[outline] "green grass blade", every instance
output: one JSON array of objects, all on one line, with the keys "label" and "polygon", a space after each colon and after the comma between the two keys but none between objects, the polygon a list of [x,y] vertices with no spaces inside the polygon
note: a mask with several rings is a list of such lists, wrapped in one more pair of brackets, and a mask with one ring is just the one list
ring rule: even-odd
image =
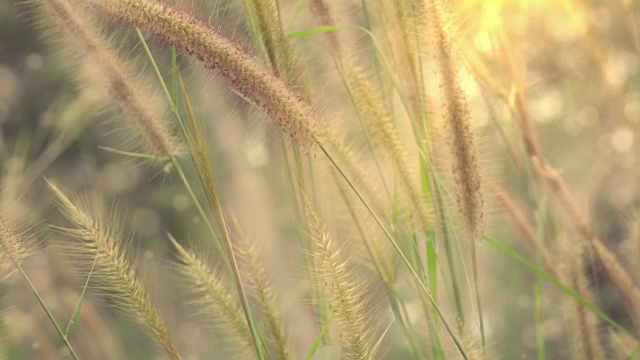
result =
[{"label": "green grass blade", "polygon": [[543,278],[553,284],[561,290],[585,306],[603,320],[618,330],[626,334],[630,334],[626,329],[605,314],[598,308],[562,283],[561,281],[545,272],[542,268],[530,262],[522,257],[513,250],[505,245],[490,237],[482,234],[482,238],[497,249],[516,260],[535,272]]},{"label": "green grass blade", "polygon": [[371,349],[370,354],[374,356],[375,356],[376,353],[387,334],[393,324],[393,320],[386,328],[380,336],[379,338]]},{"label": "green grass blade", "polygon": [[539,273],[536,282],[534,286],[535,312],[534,310],[535,318],[536,335],[537,345],[537,360],[545,360],[546,357],[545,346],[544,330],[543,323],[543,296],[542,277]]},{"label": "green grass blade", "polygon": [[322,343],[323,339],[328,332],[329,328],[330,325],[335,315],[335,313],[331,315],[331,316],[322,328],[319,334],[314,343],[305,357],[305,360],[310,360],[317,350],[318,346]]},{"label": "green grass blade", "polygon": [[91,269],[88,275],[86,280],[78,302],[71,318],[65,332],[65,336],[69,335],[74,327],[80,314],[83,301],[93,272],[98,258],[98,256],[96,256]]},{"label": "green grass blade", "polygon": [[177,109],[179,106],[179,102],[178,104],[179,99],[178,94],[178,82],[177,59],[177,51],[175,45],[171,47],[172,61],[172,89],[173,103]]},{"label": "green grass blade", "polygon": [[98,146],[98,149],[104,150],[110,152],[121,155],[123,155],[131,157],[147,159],[154,160],[159,160],[161,159],[157,157],[152,155],[142,153],[130,152],[116,149],[104,146]]},{"label": "green grass blade", "polygon": [[436,310],[438,317],[444,326],[462,356],[466,360],[470,359],[463,347],[454,330],[445,318],[444,314],[440,308],[422,279],[387,228],[384,225],[376,213],[372,209],[361,193],[327,150],[322,144],[318,143],[318,146],[353,191],[372,217],[385,236],[389,241],[400,258],[409,271],[419,289],[427,298],[432,307]]}]

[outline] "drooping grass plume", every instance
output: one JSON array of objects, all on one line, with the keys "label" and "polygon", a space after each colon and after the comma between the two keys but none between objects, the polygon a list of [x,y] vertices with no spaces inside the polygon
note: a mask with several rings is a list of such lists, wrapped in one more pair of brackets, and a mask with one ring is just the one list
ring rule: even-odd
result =
[{"label": "drooping grass plume", "polygon": [[471,117],[465,95],[460,83],[459,72],[447,30],[448,23],[441,0],[430,0],[428,10],[431,27],[435,43],[436,58],[439,65],[441,76],[440,87],[442,91],[444,114],[444,125],[447,130],[447,136],[453,161],[452,170],[457,189],[456,194],[458,209],[464,222],[469,235],[474,235],[481,230],[483,219],[483,196],[481,190],[481,179],[474,137],[471,125]]},{"label": "drooping grass plume", "polygon": [[183,275],[188,286],[196,297],[195,302],[203,308],[202,312],[218,330],[224,330],[229,339],[233,340],[242,345],[242,353],[246,356],[255,358],[255,354],[252,350],[254,346],[246,320],[242,314],[242,310],[237,297],[234,293],[229,291],[229,285],[220,271],[212,268],[200,257],[182,247],[174,238],[169,236],[177,252],[179,262],[176,266],[179,273]]},{"label": "drooping grass plume", "polygon": [[312,243],[312,255],[317,260],[319,276],[328,288],[328,299],[330,308],[337,313],[347,348],[344,357],[350,359],[370,359],[375,355],[370,353],[372,344],[370,324],[366,320],[366,311],[363,305],[362,293],[358,289],[363,285],[357,283],[352,279],[353,275],[348,268],[348,263],[342,260],[342,251],[336,248],[336,245],[319,216],[314,211],[308,200],[303,197],[305,204],[305,214],[309,239]]},{"label": "drooping grass plume", "polygon": [[91,211],[85,202],[79,199],[71,197],[58,186],[47,180],[49,187],[55,195],[60,209],[75,226],[74,228],[59,228],[64,233],[75,238],[79,241],[68,246],[68,252],[78,257],[78,264],[89,266],[95,262],[92,278],[97,289],[109,298],[114,309],[129,316],[159,344],[171,359],[182,359],[175,345],[165,320],[158,311],[153,303],[143,280],[136,274],[130,241],[124,234],[113,213],[106,217],[98,211]]},{"label": "drooping grass plume", "polygon": [[267,338],[275,351],[276,358],[284,360],[293,358],[294,354],[291,348],[289,337],[284,328],[277,309],[276,303],[276,299],[262,261],[258,257],[258,253],[255,245],[252,244],[240,233],[237,246],[239,259],[247,270],[250,283],[248,290],[249,294],[255,299],[264,322],[268,331]]},{"label": "drooping grass plume", "polygon": [[152,32],[169,43],[181,47],[199,60],[208,68],[216,70],[228,80],[235,89],[265,111],[283,132],[304,148],[322,139],[325,129],[315,112],[308,104],[301,100],[301,96],[288,88],[282,80],[274,75],[256,58],[247,54],[243,49],[191,15],[154,0],[92,0],[88,2],[95,8],[102,10],[116,19],[122,19]]},{"label": "drooping grass plume", "polygon": [[123,58],[119,56],[114,48],[99,31],[97,27],[85,13],[70,5],[67,0],[33,0],[39,11],[39,22],[50,32],[49,37],[62,45],[64,50],[70,52],[74,61],[81,68],[78,72],[80,81],[84,85],[91,85],[97,88],[102,86],[106,92],[106,100],[122,114],[121,124],[132,130],[141,141],[130,141],[134,143],[141,143],[135,151],[144,151],[154,158],[166,161],[170,156],[180,156],[183,152],[183,147],[163,114],[158,113],[159,104],[154,93],[147,91],[131,79],[135,77]]},{"label": "drooping grass plume", "polygon": [[[598,335],[598,317],[582,303],[570,297],[565,297],[566,301],[564,308],[571,322],[570,331],[571,329],[572,344],[575,354],[578,359],[592,360],[602,359],[604,354]],[[583,260],[583,247],[581,243],[572,242],[565,237],[561,237],[559,242],[560,254],[560,268],[558,271],[564,283],[571,287],[575,292],[588,301],[592,303],[594,297],[591,291],[588,280],[585,273],[585,266]]]}]

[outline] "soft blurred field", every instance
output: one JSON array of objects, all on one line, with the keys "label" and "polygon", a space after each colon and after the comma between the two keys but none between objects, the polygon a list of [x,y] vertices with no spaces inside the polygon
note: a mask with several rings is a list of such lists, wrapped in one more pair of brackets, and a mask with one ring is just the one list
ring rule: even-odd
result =
[{"label": "soft blurred field", "polygon": [[[43,175],[79,193],[98,194],[105,206],[117,202],[125,228],[133,228],[140,269],[145,271],[155,300],[164,314],[185,357],[196,359],[223,359],[232,351],[211,327],[199,320],[169,262],[175,257],[165,232],[207,253],[206,230],[189,197],[175,174],[99,148],[123,145],[112,114],[95,114],[96,97],[73,84],[74,70],[65,67],[65,59],[42,40],[29,15],[29,3],[0,1],[0,177],[4,183],[0,202],[12,205],[11,215],[31,221],[38,233],[38,250],[26,261],[24,268],[61,324],[70,318],[85,280],[73,271],[72,260],[61,253],[59,245],[64,236],[46,226],[68,224],[55,207],[42,179]],[[631,0],[527,0],[449,1],[457,10],[461,52],[473,52],[486,62],[494,80],[513,99],[513,87],[491,37],[501,20],[510,48],[514,72],[526,89],[526,96],[547,160],[560,169],[589,216],[596,235],[629,266],[640,263],[639,249],[629,249],[630,226],[640,203],[640,154],[637,140],[640,128],[640,42],[640,2]],[[263,116],[227,88],[225,82],[183,55],[181,61],[197,115],[205,123],[218,190],[230,217],[236,217],[246,236],[257,243],[275,287],[285,321],[298,352],[305,353],[318,334],[312,326],[310,304],[297,300],[305,279],[291,197],[286,184],[279,135]],[[488,340],[492,353],[503,359],[529,359],[537,357],[533,294],[537,276],[530,270],[486,244],[480,243],[481,295],[483,299]],[[522,164],[514,164],[493,122],[499,123],[522,161],[518,129],[504,101],[490,100],[492,116],[470,71],[466,71],[464,84],[479,137],[486,171],[509,191],[532,223],[544,224],[543,237],[559,236],[576,237],[548,197],[532,201],[522,183]],[[65,359],[69,356],[21,277],[14,275],[0,285],[0,336],[7,359]],[[71,340],[83,359],[160,359],[164,356],[146,335],[124,317],[104,307],[104,300],[90,289]],[[344,127],[357,146],[364,146],[352,109],[319,35],[295,40],[305,71],[314,83],[313,100],[335,127]],[[240,0],[215,2],[185,1],[183,6],[251,49]],[[547,282],[544,286],[543,325],[547,359],[564,359],[570,355],[561,303],[564,295]],[[598,307],[620,324],[631,329],[630,321],[599,265],[588,256],[588,274]],[[524,257],[535,262],[507,217],[489,200],[486,233],[517,250]],[[139,45],[128,29],[115,32],[116,41],[145,67],[141,72],[151,85],[156,82]],[[338,25],[363,24],[359,1],[335,1]],[[303,4],[300,17],[286,31],[296,31],[314,27],[309,10]],[[152,41],[151,45],[167,77],[170,51]],[[344,37],[364,47],[350,50],[362,55],[371,50],[358,32],[345,30]],[[323,212],[343,211],[330,197],[317,198]],[[300,2],[280,1],[284,19],[291,19]],[[390,347],[387,358],[403,358],[403,351]],[[438,83],[426,74],[427,89],[437,89]],[[186,173],[195,180],[195,173],[189,166]],[[317,186],[333,192],[329,183]],[[406,142],[413,141],[406,128]]]}]

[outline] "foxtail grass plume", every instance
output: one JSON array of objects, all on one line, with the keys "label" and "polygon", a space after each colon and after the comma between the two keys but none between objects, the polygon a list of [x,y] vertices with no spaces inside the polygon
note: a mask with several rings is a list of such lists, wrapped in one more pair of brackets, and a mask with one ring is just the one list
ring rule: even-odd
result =
[{"label": "foxtail grass plume", "polygon": [[70,54],[80,68],[80,82],[84,85],[104,87],[108,101],[117,109],[123,118],[120,123],[133,131],[141,141],[129,141],[142,144],[135,146],[137,151],[144,151],[156,159],[166,160],[172,156],[180,156],[184,151],[182,145],[164,116],[158,113],[159,104],[154,94],[146,91],[133,80],[132,72],[110,43],[105,39],[96,26],[86,14],[71,6],[67,0],[33,0],[39,11],[39,23],[50,32],[48,36],[53,40],[61,43],[63,49]]},{"label": "foxtail grass plume", "polygon": [[312,254],[316,261],[320,279],[325,283],[329,290],[328,300],[330,308],[337,313],[340,325],[343,332],[342,338],[345,340],[348,353],[343,356],[349,359],[370,359],[374,356],[370,352],[372,346],[369,324],[366,320],[366,311],[363,304],[362,294],[358,289],[363,285],[353,282],[353,274],[349,271],[347,263],[341,259],[341,250],[334,249],[336,245],[319,217],[314,211],[307,198],[303,196],[305,203],[305,213],[308,235],[312,244]]},{"label": "foxtail grass plume", "polygon": [[262,261],[259,259],[257,250],[255,245],[252,244],[240,233],[238,244],[238,255],[239,261],[243,264],[248,273],[247,279],[250,281],[248,288],[249,294],[255,299],[264,322],[268,331],[267,335],[267,339],[274,349],[277,359],[292,359],[294,355],[289,342],[289,338],[284,328],[276,306],[276,299]]},{"label": "foxtail grass plume", "polygon": [[470,235],[475,235],[480,231],[483,220],[483,206],[484,202],[481,190],[481,179],[474,138],[471,126],[471,117],[465,95],[460,83],[459,72],[453,54],[451,43],[447,29],[448,22],[445,16],[443,6],[439,0],[430,0],[429,12],[437,56],[436,57],[440,68],[442,93],[444,104],[445,125],[453,159],[453,175],[457,188],[456,194],[458,209],[461,214]]},{"label": "foxtail grass plume", "polygon": [[[635,354],[637,350],[640,345],[639,341],[631,335],[615,329],[609,328],[608,331],[609,346],[612,351],[616,356],[615,359],[631,359],[630,354]],[[637,356],[633,359],[637,360]]]},{"label": "foxtail grass plume", "polygon": [[349,78],[352,83],[353,94],[359,108],[363,113],[367,127],[377,134],[391,157],[402,187],[407,195],[413,207],[418,214],[418,217],[424,229],[429,228],[431,223],[424,201],[418,190],[408,161],[406,152],[403,148],[397,126],[384,105],[384,102],[379,92],[365,72],[357,66],[351,66],[348,71]]},{"label": "foxtail grass plume", "polygon": [[[591,311],[582,303],[572,298],[566,297],[565,309],[571,321],[571,327],[570,327],[574,352],[579,359],[592,360],[602,359],[604,354],[598,335],[598,319],[595,313]],[[558,272],[563,282],[584,299],[591,302],[593,301],[594,297],[591,291],[587,277],[585,273],[585,266],[583,260],[583,244],[573,242],[563,236],[559,239],[560,257],[560,268]]]},{"label": "foxtail grass plume", "polygon": [[221,330],[238,344],[242,345],[242,354],[249,357],[255,356],[253,341],[245,318],[242,313],[239,301],[235,293],[229,291],[230,286],[219,270],[211,268],[206,262],[197,255],[183,248],[173,237],[169,236],[176,250],[179,261],[176,265],[178,272],[183,275],[187,286],[195,296],[195,301],[202,309],[201,314],[205,316],[209,322]]},{"label": "foxtail grass plume", "polygon": [[8,225],[3,215],[0,212],[0,281],[4,280],[13,274],[23,262],[31,253],[31,249],[33,245],[33,240],[26,231],[15,226]]},{"label": "foxtail grass plume", "polygon": [[199,60],[208,68],[216,70],[229,81],[236,90],[266,112],[282,131],[303,148],[322,140],[325,130],[314,110],[302,100],[300,95],[287,87],[281,79],[275,76],[256,58],[248,54],[237,44],[224,37],[213,29],[191,15],[178,10],[173,7],[154,0],[89,0],[92,6],[107,13],[115,19],[123,19],[128,22],[146,29],[173,45],[183,48]]},{"label": "foxtail grass plume", "polygon": [[58,206],[65,215],[75,226],[74,228],[59,228],[62,232],[75,238],[79,241],[68,246],[68,253],[77,256],[79,264],[90,267],[95,262],[92,279],[96,283],[97,289],[110,299],[112,307],[116,310],[130,317],[160,345],[171,359],[178,360],[182,358],[179,354],[165,320],[160,314],[153,303],[143,280],[136,274],[130,239],[126,238],[121,227],[115,219],[115,212],[108,217],[103,216],[97,211],[90,211],[86,203],[79,199],[70,197],[58,186],[47,180],[48,185],[56,197]]}]

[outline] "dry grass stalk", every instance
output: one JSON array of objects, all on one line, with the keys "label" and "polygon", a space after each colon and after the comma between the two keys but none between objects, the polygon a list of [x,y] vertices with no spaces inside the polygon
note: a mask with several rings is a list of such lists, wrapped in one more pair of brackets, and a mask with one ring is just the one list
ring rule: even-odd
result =
[{"label": "dry grass stalk", "polygon": [[367,329],[366,313],[363,306],[362,295],[358,289],[361,285],[355,283],[345,261],[341,260],[341,251],[335,249],[335,244],[318,215],[314,212],[308,200],[304,196],[305,206],[305,213],[308,234],[313,246],[312,253],[317,260],[319,276],[329,289],[329,307],[339,315],[339,323],[344,332],[343,337],[347,344],[348,353],[343,356],[349,359],[370,359],[375,355],[370,353],[371,345],[370,329]]},{"label": "dry grass stalk", "polygon": [[527,106],[524,88],[516,76],[505,34],[501,25],[497,27],[500,53],[506,68],[507,75],[515,90],[515,106],[518,116],[520,130],[527,157],[537,156],[542,156],[541,148],[539,144],[537,133],[534,128],[530,114]]},{"label": "dry grass stalk", "polygon": [[[595,313],[591,311],[582,303],[572,298],[565,297],[567,303],[565,307],[568,314],[571,320],[572,340],[575,353],[579,359],[592,360],[601,359],[604,355],[603,350],[598,337],[598,319]],[[592,302],[594,297],[589,286],[589,283],[585,273],[585,267],[583,261],[582,246],[565,238],[560,239],[561,267],[558,272],[559,272],[564,283],[571,287],[575,292],[588,301]]]},{"label": "dry grass stalk", "polygon": [[51,28],[57,34],[61,34],[66,44],[65,49],[72,52],[86,67],[81,71],[84,83],[95,85],[99,84],[105,87],[110,98],[109,102],[119,109],[126,121],[121,121],[124,125],[133,130],[142,141],[144,150],[157,159],[167,160],[170,156],[180,156],[183,152],[183,147],[165,118],[159,115],[156,110],[159,106],[154,102],[155,96],[145,91],[131,80],[133,77],[124,60],[119,57],[113,48],[96,29],[98,29],[85,14],[71,8],[70,4],[65,0],[37,0],[37,4],[41,12],[40,21],[46,26]]},{"label": "dry grass stalk", "polygon": [[377,272],[382,278],[388,287],[394,287],[395,275],[393,261],[393,257],[389,255],[393,253],[393,249],[389,246],[388,242],[384,242],[376,236],[372,234],[367,224],[360,219],[352,201],[351,195],[334,169],[332,172],[335,183],[346,205],[364,245],[372,264]]},{"label": "dry grass stalk", "polygon": [[[309,0],[309,7],[311,12],[316,18],[318,25],[322,26],[331,27],[335,27],[336,23],[331,10],[329,3],[325,0]],[[325,33],[325,36],[329,44],[329,50],[338,56],[341,52],[341,44],[337,34],[335,31],[330,31]]]},{"label": "dry grass stalk", "polygon": [[441,74],[441,85],[444,101],[445,125],[448,131],[448,139],[453,160],[453,174],[457,187],[456,195],[458,208],[464,221],[469,235],[476,235],[481,229],[483,217],[483,196],[481,190],[481,179],[473,133],[471,127],[471,118],[464,92],[461,87],[458,70],[453,56],[451,44],[447,30],[447,23],[440,0],[432,0],[430,6],[432,30],[434,34],[437,57]]},{"label": "dry grass stalk", "polygon": [[284,328],[277,309],[276,301],[271,284],[268,278],[263,264],[258,257],[256,247],[248,242],[250,241],[240,234],[238,249],[238,254],[239,260],[243,263],[248,271],[248,278],[251,283],[249,287],[249,292],[256,300],[265,323],[268,330],[268,338],[275,351],[277,358],[284,360],[293,358],[294,355],[289,342],[289,338]]},{"label": "dry grass stalk", "polygon": [[383,200],[380,189],[371,181],[371,176],[360,163],[352,149],[343,142],[332,137],[327,137],[327,145],[329,149],[341,162],[344,169],[348,174],[350,178],[366,196],[374,211],[384,221],[390,220],[390,215],[388,207]]},{"label": "dry grass stalk", "polygon": [[633,281],[631,277],[623,267],[614,254],[609,251],[593,233],[587,220],[580,210],[573,196],[559,172],[547,164],[540,158],[532,157],[531,162],[537,175],[547,183],[554,194],[558,202],[564,210],[571,222],[580,234],[590,245],[592,250],[605,270],[608,277],[616,289],[618,294],[628,313],[636,329],[640,332],[640,290]]},{"label": "dry grass stalk", "polygon": [[80,241],[68,246],[68,253],[77,256],[81,265],[91,267],[95,260],[95,267],[91,279],[97,283],[97,289],[109,298],[114,309],[129,316],[136,322],[164,349],[171,359],[181,359],[165,320],[160,314],[153,303],[143,280],[136,275],[131,246],[120,226],[114,218],[115,213],[105,219],[98,211],[91,212],[83,201],[69,197],[61,188],[51,182],[47,181],[50,188],[56,196],[59,208],[63,211],[65,215],[76,227],[72,228],[60,228],[64,232]]},{"label": "dry grass stalk", "polygon": [[301,99],[300,95],[288,88],[282,80],[274,75],[256,58],[247,54],[239,45],[225,38],[213,29],[191,15],[180,11],[175,8],[154,0],[90,0],[92,6],[105,12],[115,19],[121,19],[147,29],[168,42],[184,49],[203,63],[207,68],[215,69],[228,80],[235,89],[265,111],[281,130],[303,148],[321,140],[325,132],[325,128],[311,107]]},{"label": "dry grass stalk", "polygon": [[494,182],[489,182],[489,187],[494,196],[503,209],[506,215],[508,215],[517,229],[523,237],[527,245],[531,250],[540,254],[545,270],[551,274],[555,272],[547,249],[539,242],[536,234],[525,216],[513,201],[507,192]]},{"label": "dry grass stalk", "polygon": [[236,295],[228,290],[230,286],[218,270],[212,268],[198,256],[192,252],[185,250],[174,238],[170,236],[171,241],[176,249],[179,260],[177,267],[178,272],[184,276],[192,293],[196,295],[195,302],[203,308],[202,312],[216,327],[238,343],[242,345],[242,354],[249,357],[255,358],[254,346],[248,325],[244,317]]}]

